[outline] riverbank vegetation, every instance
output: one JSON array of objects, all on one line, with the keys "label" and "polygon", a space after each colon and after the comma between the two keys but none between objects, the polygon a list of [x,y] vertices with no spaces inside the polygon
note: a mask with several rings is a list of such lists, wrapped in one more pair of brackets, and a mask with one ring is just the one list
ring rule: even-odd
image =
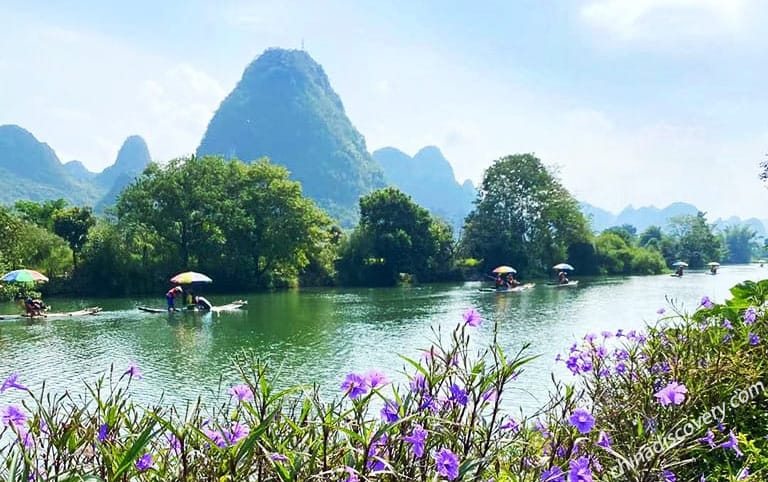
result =
[{"label": "riverbank vegetation", "polygon": [[[554,263],[569,262],[582,274],[655,274],[666,270],[679,259],[698,269],[708,262],[747,262],[755,251],[754,232],[746,227],[730,227],[719,233],[707,222],[705,213],[673,219],[669,227],[653,226],[638,234],[633,226],[617,226],[596,235],[557,176],[532,154],[518,154],[498,159],[485,173],[473,210],[467,217],[458,239],[453,237],[456,230],[393,187],[373,192],[360,198],[360,224],[346,233],[303,193],[300,183],[290,180],[288,171],[263,159],[252,164],[211,156],[179,158],[163,166],[153,163],[119,195],[116,206],[105,216],[95,217],[89,207],[68,206],[63,200],[41,202],[19,201],[12,207],[0,207],[0,227],[5,242],[0,246],[0,270],[24,267],[42,270],[52,281],[41,288],[50,293],[71,291],[81,294],[118,295],[156,292],[167,287],[168,277],[187,268],[204,272],[216,280],[214,291],[243,291],[307,285],[392,285],[405,279],[423,282],[481,278],[499,264],[513,265],[528,280],[548,276]],[[0,295],[9,295],[16,288],[5,286]]]},{"label": "riverbank vegetation", "polygon": [[47,394],[44,388],[30,390],[15,373],[3,373],[1,392],[0,476],[7,481],[51,480],[68,481],[252,480],[265,481],[327,480],[332,481],[456,480],[637,482],[691,480],[765,480],[768,473],[766,418],[768,411],[766,358],[768,354],[768,317],[764,309],[768,294],[768,280],[743,283],[732,288],[732,299],[718,305],[705,296],[691,314],[672,304],[657,310],[658,321],[643,332],[621,330],[588,334],[558,356],[566,374],[554,377],[550,398],[535,412],[523,414],[515,410],[516,385],[537,347],[503,347],[494,341],[482,349],[474,340],[479,330],[495,333],[495,327],[473,308],[458,314],[455,328],[447,334],[436,330],[419,357],[403,358],[402,383],[391,382],[394,375],[377,371],[340,375],[337,398],[322,400],[316,387],[290,386],[289,381],[273,381],[269,367],[246,353],[236,359],[242,379],[234,383],[215,401],[198,400],[181,408],[158,401],[153,407],[133,402],[131,394],[143,382],[141,366],[113,367],[81,393]]}]

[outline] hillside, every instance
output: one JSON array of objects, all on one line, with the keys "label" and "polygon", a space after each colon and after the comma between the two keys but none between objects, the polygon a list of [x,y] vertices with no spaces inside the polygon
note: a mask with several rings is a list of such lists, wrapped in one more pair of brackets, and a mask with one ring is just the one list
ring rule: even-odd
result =
[{"label": "hillside", "polygon": [[63,198],[72,204],[92,204],[100,195],[99,190],[88,183],[79,181],[70,176],[52,148],[45,143],[39,141],[28,131],[16,125],[2,125],[0,129],[0,203],[11,204],[19,199],[38,201],[49,199]]},{"label": "hillside", "polygon": [[312,198],[347,227],[357,220],[359,196],[384,186],[383,173],[368,152],[364,139],[347,117],[341,100],[332,88],[323,68],[304,51],[296,50],[270,49],[266,51],[246,68],[240,81],[219,107],[210,122],[197,151],[198,155],[217,154],[250,162],[265,156],[274,163],[286,166],[294,179],[302,183],[304,194]]},{"label": "hillside", "polygon": [[428,209],[434,214],[446,220],[457,230],[463,225],[464,219],[471,209],[476,194],[473,184],[468,180],[462,185],[457,182],[451,165],[436,146],[423,147],[413,158],[393,147],[385,147],[374,152],[373,157],[383,168],[385,181],[411,196],[416,203]]},{"label": "hillside", "polygon": [[122,145],[113,164],[105,169],[94,178],[94,183],[106,192],[96,205],[95,210],[100,213],[107,207],[113,205],[121,191],[135,179],[146,167],[151,161],[149,150],[142,136],[134,135],[128,137]]}]

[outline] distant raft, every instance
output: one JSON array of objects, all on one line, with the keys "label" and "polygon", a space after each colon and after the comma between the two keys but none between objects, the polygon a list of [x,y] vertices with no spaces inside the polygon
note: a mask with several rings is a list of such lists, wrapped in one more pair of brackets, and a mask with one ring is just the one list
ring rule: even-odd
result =
[{"label": "distant raft", "polygon": [[38,315],[25,314],[15,315],[0,315],[0,320],[19,319],[31,319],[56,318],[75,317],[91,315],[96,315],[102,311],[102,307],[90,307],[79,310],[67,312],[52,312],[42,313]]}]

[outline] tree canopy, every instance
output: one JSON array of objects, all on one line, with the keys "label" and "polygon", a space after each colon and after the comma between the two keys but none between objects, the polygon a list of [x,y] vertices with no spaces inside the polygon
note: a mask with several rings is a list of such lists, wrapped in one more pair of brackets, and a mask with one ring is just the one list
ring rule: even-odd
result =
[{"label": "tree canopy", "polygon": [[395,188],[391,187],[376,191],[360,199],[360,223],[351,236],[342,252],[339,269],[341,279],[349,284],[386,285],[394,284],[401,273],[411,274],[423,281],[436,278],[450,269],[453,242],[450,227],[445,223],[431,216],[427,210],[414,203],[410,197]]},{"label": "tree canopy", "polygon": [[483,260],[483,269],[488,270],[499,264],[511,264],[520,269],[528,269],[540,272],[548,270],[551,265],[566,259],[569,245],[589,240],[590,235],[587,221],[581,212],[577,202],[553,174],[549,172],[538,158],[532,154],[516,154],[496,160],[486,171],[473,210],[466,219],[462,244],[466,255]]}]

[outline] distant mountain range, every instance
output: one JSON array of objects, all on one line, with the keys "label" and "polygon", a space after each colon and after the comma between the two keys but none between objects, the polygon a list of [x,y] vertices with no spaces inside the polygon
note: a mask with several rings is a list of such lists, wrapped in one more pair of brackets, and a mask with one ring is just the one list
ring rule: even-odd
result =
[{"label": "distant mountain range", "polygon": [[[346,115],[341,99],[332,88],[323,68],[303,50],[269,49],[247,66],[241,79],[215,112],[197,150],[197,155],[216,154],[249,162],[267,156],[273,163],[285,166],[293,178],[301,182],[304,194],[313,199],[346,227],[352,227],[357,220],[360,196],[387,185],[396,186],[434,214],[446,219],[458,232],[476,197],[476,190],[471,181],[457,182],[451,165],[437,146],[425,146],[412,157],[395,147],[386,147],[369,154],[364,139]],[[98,212],[113,204],[121,190],[135,179],[151,161],[149,150],[141,136],[130,136],[124,141],[113,164],[99,173],[92,173],[76,160],[62,164],[53,149],[18,125],[0,125],[0,203],[9,204],[21,199],[40,200],[63,198],[74,205],[91,205]],[[593,230],[597,232],[611,226],[631,223],[640,232],[650,225],[667,226],[672,216],[698,213],[695,206],[680,202],[663,208],[629,206],[617,215],[586,203],[581,204],[582,211],[591,219]],[[732,218],[710,221],[720,226],[747,223],[762,237],[766,231],[762,220]]]},{"label": "distant mountain range", "polygon": [[[144,169],[150,160],[144,140],[137,136],[129,137],[119,152],[114,164],[98,174],[90,172],[78,161],[72,161],[62,164],[53,149],[45,143],[39,141],[28,131],[17,125],[2,125],[0,129],[0,203],[9,204],[22,199],[37,201],[62,198],[74,205],[87,205],[97,207],[113,203],[115,198],[105,197],[110,191],[119,192],[126,183],[125,176],[129,177],[128,182]],[[126,147],[141,143],[147,155],[139,159],[132,155],[130,146],[126,152]],[[116,179],[122,179],[123,184],[119,185]]]},{"label": "distant mountain range", "polygon": [[458,184],[451,165],[436,146],[429,146],[421,149],[412,157],[393,147],[386,147],[373,152],[373,158],[382,166],[387,184],[394,186],[411,196],[416,203],[428,209],[434,214],[448,221],[456,231],[461,228],[465,217],[470,211],[477,192],[471,181],[467,180],[464,184]]},{"label": "distant mountain range", "polygon": [[[668,228],[672,217],[684,215],[695,215],[700,211],[697,207],[691,204],[680,202],[673,203],[666,207],[661,209],[651,206],[638,208],[628,205],[617,215],[601,208],[582,202],[580,206],[583,213],[591,222],[593,231],[600,232],[607,228],[626,224],[634,226],[638,233],[653,225],[661,227],[663,231]],[[714,220],[708,218],[708,222],[723,230],[726,226],[748,225],[756,232],[759,237],[765,237],[767,221],[751,218],[743,220],[735,216],[724,220],[719,218]]]}]

